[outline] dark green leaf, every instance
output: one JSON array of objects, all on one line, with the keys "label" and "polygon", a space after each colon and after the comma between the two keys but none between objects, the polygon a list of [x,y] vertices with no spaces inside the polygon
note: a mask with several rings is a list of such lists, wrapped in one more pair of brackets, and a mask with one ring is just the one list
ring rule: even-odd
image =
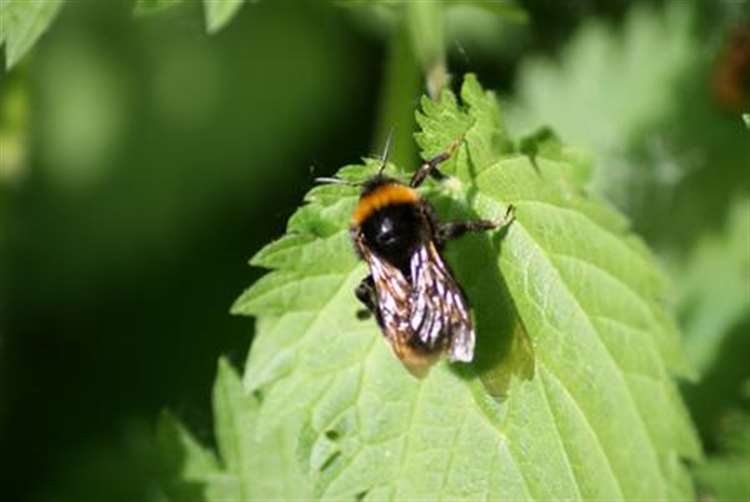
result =
[{"label": "dark green leaf", "polygon": [[718,501],[745,501],[750,499],[750,416],[736,413],[725,418],[725,424],[724,437],[722,443],[721,452],[709,458],[705,464],[698,466],[695,470],[695,475],[702,497]]},{"label": "dark green leaf", "polygon": [[213,398],[216,436],[220,461],[217,461],[213,453],[200,446],[182,426],[169,415],[164,416],[160,429],[160,450],[164,459],[164,464],[171,476],[162,482],[162,488],[171,500],[178,502],[185,500],[199,500],[207,502],[258,500],[300,500],[309,498],[310,491],[295,458],[296,434],[299,429],[299,423],[289,423],[260,439],[256,433],[256,422],[260,402],[257,396],[246,393],[236,372],[225,360],[220,360]]}]

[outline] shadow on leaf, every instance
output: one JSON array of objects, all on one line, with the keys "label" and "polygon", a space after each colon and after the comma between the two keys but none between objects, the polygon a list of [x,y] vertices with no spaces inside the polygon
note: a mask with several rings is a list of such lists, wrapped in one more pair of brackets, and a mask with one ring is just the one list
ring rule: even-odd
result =
[{"label": "shadow on leaf", "polygon": [[[535,365],[532,345],[497,265],[502,248],[504,236],[507,230],[503,229],[493,234],[470,234],[446,245],[445,255],[472,308],[475,322],[476,342],[474,361],[471,365],[454,365],[455,370],[463,377],[469,379],[478,376],[488,394],[496,400],[502,400],[507,397],[512,377],[528,380],[533,378]],[[478,215],[470,209],[457,205],[455,200],[441,195],[430,197],[443,220],[480,219]]]}]

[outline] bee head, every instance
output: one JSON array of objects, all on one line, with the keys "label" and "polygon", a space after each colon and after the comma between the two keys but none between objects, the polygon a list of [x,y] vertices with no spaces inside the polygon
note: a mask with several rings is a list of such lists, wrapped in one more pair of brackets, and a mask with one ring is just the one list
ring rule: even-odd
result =
[{"label": "bee head", "polygon": [[379,189],[385,185],[404,185],[404,183],[394,178],[389,177],[383,174],[387,164],[394,129],[391,129],[387,137],[383,153],[380,159],[380,166],[376,174],[366,180],[358,182],[347,181],[339,178],[333,177],[316,178],[316,182],[324,183],[345,184],[345,185],[361,187],[360,198],[363,198]]},{"label": "bee head", "polygon": [[361,184],[361,190],[360,197],[366,196],[376,191],[385,185],[404,185],[401,181],[391,177],[383,175],[382,172],[378,172],[377,174],[366,180]]},{"label": "bee head", "polygon": [[376,191],[386,185],[406,185],[403,181],[384,174],[381,168],[377,173],[368,178],[361,181],[352,181],[334,177],[319,177],[314,180],[318,183],[347,185],[360,188],[360,197],[364,197]]}]

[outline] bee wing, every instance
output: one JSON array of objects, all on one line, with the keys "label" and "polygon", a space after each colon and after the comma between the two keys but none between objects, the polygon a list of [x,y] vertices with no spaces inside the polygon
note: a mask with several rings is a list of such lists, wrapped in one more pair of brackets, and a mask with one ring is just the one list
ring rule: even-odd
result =
[{"label": "bee wing", "polygon": [[427,347],[438,347],[442,345],[448,349],[451,360],[470,362],[473,358],[475,335],[468,307],[460,288],[431,240],[419,247],[411,257],[412,296],[411,311],[409,318],[410,329]]},{"label": "bee wing", "polygon": [[411,257],[411,280],[407,279],[399,269],[371,252],[360,240],[355,239],[359,253],[368,264],[374,281],[377,297],[376,317],[384,335],[388,339],[396,354],[412,374],[421,378],[446,348],[451,360],[470,362],[473,358],[475,336],[467,305],[462,293],[432,242],[420,245]]},{"label": "bee wing", "polygon": [[410,305],[412,297],[412,287],[399,269],[365,249],[363,253],[365,259],[368,263],[375,284],[378,305],[377,312],[377,319],[386,337],[395,344],[399,345],[406,342],[411,336],[411,331],[409,319],[411,309]]}]

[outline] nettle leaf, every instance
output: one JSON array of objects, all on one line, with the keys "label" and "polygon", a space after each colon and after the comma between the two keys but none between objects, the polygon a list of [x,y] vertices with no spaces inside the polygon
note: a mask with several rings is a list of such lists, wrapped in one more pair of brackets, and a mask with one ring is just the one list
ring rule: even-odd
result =
[{"label": "nettle leaf", "polygon": [[5,44],[6,68],[11,69],[29,51],[53,21],[63,3],[63,0],[0,0],[0,45]]},{"label": "nettle leaf", "polygon": [[[206,29],[209,34],[216,33],[226,26],[234,17],[245,2],[245,0],[203,0],[205,16]],[[135,7],[135,15],[148,15],[160,12],[178,5],[182,4],[184,0],[137,0]]]},{"label": "nettle leaf", "polygon": [[[221,362],[214,395],[218,457],[198,445],[178,424],[168,422],[164,451],[171,452],[173,477],[163,490],[177,499],[199,495],[208,500],[289,498],[426,499],[693,499],[692,485],[683,461],[702,457],[698,442],[671,375],[690,375],[674,324],[662,304],[666,283],[643,243],[627,232],[627,220],[584,192],[580,158],[547,134],[525,139],[522,147],[534,157],[518,153],[503,130],[495,99],[470,75],[464,80],[460,101],[447,90],[436,103],[424,100],[418,118],[423,130],[416,137],[425,158],[448,148],[458,137],[464,140],[445,170],[454,176],[423,190],[443,218],[500,218],[511,203],[516,207],[516,221],[504,232],[466,237],[449,245],[446,255],[473,306],[477,332],[476,360],[470,364],[438,363],[422,381],[410,375],[392,353],[372,320],[357,320],[353,289],[366,273],[366,266],[355,259],[346,227],[358,196],[355,188],[342,185],[317,186],[308,193],[305,204],[290,218],[286,235],[259,252],[250,263],[273,270],[239,297],[232,312],[256,316],[256,334],[247,362],[243,385],[229,365]],[[359,181],[377,171],[380,162],[369,160],[340,170],[340,178]],[[407,176],[390,164],[386,169],[393,175]]]},{"label": "nettle leaf", "polygon": [[735,200],[730,208],[725,228],[721,231],[701,236],[686,259],[673,265],[673,275],[677,280],[679,293],[678,310],[684,328],[684,336],[686,352],[692,364],[703,375],[716,363],[720,348],[735,327],[744,319],[750,317],[750,248],[750,198],[745,197]]},{"label": "nettle leaf", "polygon": [[212,34],[218,32],[228,24],[237,13],[246,0],[203,0],[204,4],[207,31]]},{"label": "nettle leaf", "polygon": [[[303,206],[290,218],[287,235],[255,255],[251,264],[273,269],[239,298],[232,311],[257,317],[256,334],[243,379],[248,392],[263,392],[263,401],[253,422],[258,442],[301,420],[298,451],[301,469],[312,482],[317,498],[533,499],[572,498],[624,499],[691,498],[693,490],[682,460],[701,457],[700,445],[670,375],[691,375],[680,346],[678,333],[663,304],[666,283],[645,246],[628,232],[625,219],[581,190],[580,170],[562,148],[538,147],[533,160],[513,151],[501,123],[496,101],[470,74],[464,81],[460,101],[447,90],[436,103],[425,99],[417,117],[423,131],[416,136],[425,158],[444,150],[459,137],[464,142],[444,170],[454,177],[424,190],[444,219],[467,217],[501,218],[510,203],[516,207],[516,221],[502,234],[469,236],[449,245],[447,257],[473,306],[478,336],[476,361],[470,365],[439,363],[423,381],[413,378],[393,355],[372,320],[358,321],[353,289],[366,273],[366,266],[355,259],[346,228],[358,194],[352,186],[320,186],[310,191]],[[343,168],[340,177],[359,180],[373,173],[379,164],[368,160],[362,165]]]},{"label": "nettle leaf", "polygon": [[167,413],[162,418],[158,432],[159,449],[163,458],[163,473],[160,485],[167,499],[176,501],[199,500],[209,502],[281,499],[279,500],[299,500],[309,498],[311,492],[308,481],[302,476],[295,457],[299,422],[290,421],[261,440],[256,437],[256,425],[260,400],[257,395],[245,393],[239,376],[226,360],[220,360],[213,396],[215,432],[220,460],[210,451],[201,446],[179,422]]},{"label": "nettle leaf", "polygon": [[[518,94],[508,112],[515,130],[523,131],[543,125],[551,125],[566,141],[590,148],[603,162],[591,185],[622,207],[630,208],[637,196],[643,196],[643,184],[647,182],[670,186],[677,182],[686,169],[685,152],[675,152],[670,163],[663,160],[664,127],[658,125],[680,108],[682,96],[676,89],[679,82],[701,57],[700,42],[694,35],[691,4],[687,2],[671,2],[662,11],[643,4],[634,5],[627,14],[621,32],[597,19],[586,21],[563,50],[559,61],[531,57],[520,67],[517,86]],[[633,151],[648,153],[650,162],[632,159]],[[676,167],[673,158],[680,160]]]},{"label": "nettle leaf", "polygon": [[[597,19],[586,21],[564,49],[558,62],[532,57],[520,69],[518,86],[519,94],[516,104],[509,111],[516,127],[533,127],[544,124],[550,124],[568,140],[596,149],[599,154],[625,151],[631,144],[643,141],[643,131],[650,123],[671,112],[679,103],[679,97],[674,91],[675,84],[697,58],[698,43],[691,29],[692,11],[689,5],[678,2],[666,6],[663,12],[645,5],[638,5],[628,11],[621,33]],[[668,42],[664,38],[665,33],[671,35]]]}]

